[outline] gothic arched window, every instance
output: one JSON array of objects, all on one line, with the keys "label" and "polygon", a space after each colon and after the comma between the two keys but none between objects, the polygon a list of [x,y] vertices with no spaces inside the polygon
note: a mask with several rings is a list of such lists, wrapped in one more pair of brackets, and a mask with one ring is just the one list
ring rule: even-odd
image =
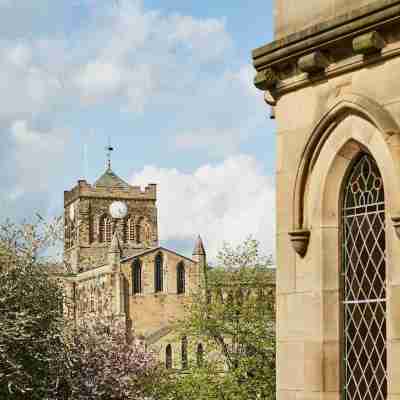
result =
[{"label": "gothic arched window", "polygon": [[182,339],[181,346],[181,355],[182,369],[187,369],[188,367],[188,341],[186,336],[185,335]]},{"label": "gothic arched window", "polygon": [[197,365],[198,367],[202,367],[204,358],[204,349],[202,343],[199,343],[197,346],[196,356],[197,360]]},{"label": "gothic arched window", "polygon": [[110,218],[106,215],[104,215],[100,218],[99,225],[99,241],[102,242],[111,242],[112,238],[112,222]]},{"label": "gothic arched window", "polygon": [[167,369],[171,369],[172,367],[172,348],[171,344],[168,344],[166,347],[166,367]]},{"label": "gothic arched window", "polygon": [[155,285],[155,292],[162,292],[163,290],[163,258],[161,253],[158,253],[155,259],[154,273]]},{"label": "gothic arched window", "polygon": [[343,383],[346,399],[352,400],[360,398],[382,400],[387,398],[387,371],[386,292],[385,288],[386,276],[385,221],[384,189],[381,175],[375,162],[369,154],[363,154],[352,167],[343,189],[342,218],[342,287],[343,351]]},{"label": "gothic arched window", "polygon": [[177,266],[177,272],[176,270],[177,278],[177,292],[178,294],[182,294],[185,293],[185,268],[183,262],[180,262]]},{"label": "gothic arched window", "polygon": [[142,266],[140,260],[136,259],[133,264],[132,267],[132,286],[133,294],[137,294],[142,292]]}]

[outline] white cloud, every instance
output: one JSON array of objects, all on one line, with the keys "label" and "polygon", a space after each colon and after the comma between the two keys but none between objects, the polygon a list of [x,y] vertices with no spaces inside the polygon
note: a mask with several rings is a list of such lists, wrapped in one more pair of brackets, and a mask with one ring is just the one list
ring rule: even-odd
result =
[{"label": "white cloud", "polygon": [[13,141],[14,149],[14,172],[16,176],[15,188],[10,195],[15,198],[20,196],[29,191],[39,192],[44,191],[49,191],[53,182],[59,178],[61,172],[65,166],[66,156],[64,151],[69,139],[69,132],[65,130],[56,130],[42,131],[29,127],[26,120],[18,120],[13,122],[10,130]]},{"label": "white cloud", "polygon": [[253,157],[245,155],[231,156],[217,165],[203,165],[191,174],[181,172],[175,169],[165,169],[147,165],[143,170],[133,174],[131,183],[137,185],[145,185],[151,182],[158,183],[159,232],[161,240],[193,240],[199,233],[204,238],[209,256],[213,259],[224,240],[236,245],[251,234],[261,242],[262,248],[266,253],[272,253],[274,248],[274,211],[275,205],[273,184],[271,179],[263,174],[261,166]]}]

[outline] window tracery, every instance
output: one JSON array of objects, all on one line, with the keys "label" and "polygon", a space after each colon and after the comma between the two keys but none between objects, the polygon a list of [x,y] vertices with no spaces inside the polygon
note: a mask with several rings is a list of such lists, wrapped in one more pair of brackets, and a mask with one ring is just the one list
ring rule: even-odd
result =
[{"label": "window tracery", "polygon": [[99,242],[111,242],[112,238],[112,223],[111,218],[106,215],[102,215],[100,219],[99,224]]},{"label": "window tracery", "polygon": [[385,209],[383,182],[376,163],[369,154],[364,154],[354,165],[345,183],[343,191],[342,216],[342,299],[343,334],[343,380],[346,400],[359,399],[362,392],[364,399],[384,400],[387,396],[387,379],[386,288]]}]

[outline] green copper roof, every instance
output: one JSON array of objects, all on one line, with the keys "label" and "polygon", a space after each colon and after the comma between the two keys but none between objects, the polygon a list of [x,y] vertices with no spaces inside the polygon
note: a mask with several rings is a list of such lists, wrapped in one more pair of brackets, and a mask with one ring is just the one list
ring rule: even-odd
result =
[{"label": "green copper roof", "polygon": [[127,190],[129,189],[129,184],[127,183],[119,177],[109,168],[108,168],[102,176],[94,183],[94,187],[116,188],[118,189]]}]

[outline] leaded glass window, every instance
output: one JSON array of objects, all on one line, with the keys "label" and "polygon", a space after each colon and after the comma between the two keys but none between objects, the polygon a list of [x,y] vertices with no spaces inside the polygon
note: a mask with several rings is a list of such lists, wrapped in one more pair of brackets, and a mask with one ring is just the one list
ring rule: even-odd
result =
[{"label": "leaded glass window", "polygon": [[354,165],[345,184],[342,211],[342,305],[343,327],[343,392],[345,400],[382,400],[387,398],[387,357],[386,314],[386,291],[385,287],[386,277],[385,220],[384,190],[382,178],[375,162],[368,154],[364,154]]}]

